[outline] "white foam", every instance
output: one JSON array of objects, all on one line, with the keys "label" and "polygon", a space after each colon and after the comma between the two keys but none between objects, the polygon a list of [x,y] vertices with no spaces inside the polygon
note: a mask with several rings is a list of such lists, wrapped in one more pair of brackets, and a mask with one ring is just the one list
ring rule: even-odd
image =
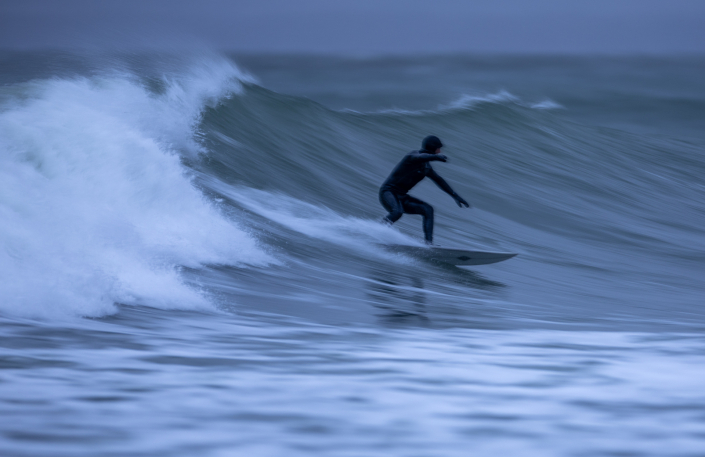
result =
[{"label": "white foam", "polygon": [[[532,109],[543,110],[561,109],[564,107],[553,101],[548,99],[535,103],[527,103],[520,98],[506,91],[503,90],[496,93],[492,93],[479,95],[465,94],[460,95],[457,99],[447,104],[439,105],[437,110],[418,110],[392,109],[385,109],[377,112],[384,114],[412,116],[426,115],[431,113],[473,109],[482,104],[510,104]],[[356,112],[347,109],[342,112]]]},{"label": "white foam", "polygon": [[526,103],[521,99],[506,91],[503,90],[493,94],[476,95],[464,94],[449,104],[441,106],[440,109],[450,110],[463,109],[470,109],[484,103],[505,104],[513,104],[534,109],[538,109],[547,110],[564,108],[559,104],[547,99],[537,103]]},{"label": "white foam", "polygon": [[249,188],[232,186],[210,178],[208,185],[235,200],[243,207],[272,221],[304,235],[357,250],[364,250],[376,255],[384,254],[384,251],[379,249],[379,244],[404,244],[421,246],[420,242],[383,223],[379,220],[372,220],[342,215],[327,207],[314,205],[287,195]]},{"label": "white foam", "polygon": [[531,108],[536,109],[552,110],[553,109],[561,109],[565,108],[561,105],[549,99],[542,101],[531,105]]},{"label": "white foam", "polygon": [[464,109],[471,108],[479,104],[486,103],[517,103],[520,101],[517,97],[506,91],[500,91],[494,94],[475,95],[465,94],[462,95],[448,105],[440,107],[443,109]]},{"label": "white foam", "polygon": [[192,184],[178,154],[196,154],[200,148],[192,139],[202,108],[240,89],[240,74],[235,66],[224,59],[199,63],[193,69],[167,81],[165,92],[155,96],[127,74],[85,79],[36,81],[22,87],[22,98],[13,98],[0,108],[0,310],[4,313],[33,317],[97,316],[114,311],[114,302],[162,307],[209,307],[209,302],[199,291],[184,284],[179,274],[180,266],[198,267],[208,263],[239,264],[264,264],[272,260],[247,233],[219,213]]}]

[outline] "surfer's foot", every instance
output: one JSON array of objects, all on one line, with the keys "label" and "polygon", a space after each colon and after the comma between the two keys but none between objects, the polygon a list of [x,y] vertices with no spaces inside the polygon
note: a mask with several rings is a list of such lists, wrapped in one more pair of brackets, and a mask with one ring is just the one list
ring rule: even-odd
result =
[{"label": "surfer's foot", "polygon": [[438,244],[434,244],[433,241],[425,240],[425,244],[428,246],[433,247],[439,247],[439,245]]},{"label": "surfer's foot", "polygon": [[393,224],[394,223],[390,220],[389,220],[387,216],[384,216],[381,221],[384,224],[391,227]]}]

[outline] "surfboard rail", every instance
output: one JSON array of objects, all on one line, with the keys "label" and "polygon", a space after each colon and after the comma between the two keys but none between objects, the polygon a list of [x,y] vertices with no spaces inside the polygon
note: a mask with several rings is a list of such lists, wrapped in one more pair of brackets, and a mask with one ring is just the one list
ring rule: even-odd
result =
[{"label": "surfboard rail", "polygon": [[391,251],[410,255],[424,259],[446,263],[457,266],[476,265],[483,265],[497,263],[514,257],[519,254],[515,253],[482,251],[429,246],[430,247],[405,245],[384,245]]}]

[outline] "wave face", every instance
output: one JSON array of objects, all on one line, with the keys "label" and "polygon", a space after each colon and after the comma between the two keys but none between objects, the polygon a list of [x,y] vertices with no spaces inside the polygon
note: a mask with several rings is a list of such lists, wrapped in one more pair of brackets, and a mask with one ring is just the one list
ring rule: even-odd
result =
[{"label": "wave face", "polygon": [[[450,162],[434,166],[476,209],[460,212],[449,198],[426,182],[411,192],[435,205],[437,215],[436,240],[441,244],[520,252],[518,260],[498,266],[501,285],[510,283],[517,295],[499,297],[534,308],[529,313],[544,320],[550,313],[569,320],[568,314],[583,322],[629,316],[629,320],[651,319],[662,312],[683,317],[700,311],[704,254],[703,227],[703,187],[699,179],[705,169],[701,143],[575,123],[557,103],[525,101],[508,93],[463,98],[434,110],[381,110],[369,112],[333,111],[311,100],[275,93],[255,84],[246,84],[241,94],[206,110],[202,120],[203,144],[210,154],[196,166],[203,186],[249,214],[247,218],[283,255],[294,255],[294,245],[316,253],[298,255],[305,266],[323,261],[324,271],[310,274],[312,289],[321,277],[335,276],[334,271],[366,276],[370,282],[390,282],[414,288],[412,269],[425,270],[423,289],[436,288],[452,303],[464,302],[468,296],[454,288],[465,280],[429,266],[399,265],[399,259],[382,259],[376,243],[415,242],[375,223],[384,213],[377,201],[377,188],[403,154],[416,147],[424,135],[432,132],[443,139]],[[402,234],[418,240],[421,234],[419,217],[405,216],[397,226]],[[479,278],[470,296],[489,286]],[[337,276],[324,281],[344,286],[348,281]],[[391,278],[362,272],[392,270]],[[345,303],[351,289],[334,298]]]},{"label": "wave face", "polygon": [[[549,92],[525,97],[503,90],[474,95],[464,91],[425,109],[384,101],[368,110],[333,109],[307,97],[276,92],[239,70],[232,61],[214,55],[191,59],[121,58],[110,63],[85,59],[57,78],[16,75],[17,82],[4,86],[0,118],[2,158],[2,260],[4,312],[29,316],[98,316],[115,312],[114,304],[227,309],[243,307],[299,315],[316,320],[319,315],[312,303],[351,309],[364,322],[366,305],[385,308],[395,294],[379,297],[379,284],[433,292],[446,309],[433,319],[440,325],[477,325],[472,312],[448,313],[469,301],[498,300],[522,307],[537,320],[600,322],[625,318],[642,322],[662,314],[685,319],[700,312],[704,251],[703,171],[702,141],[588,125],[571,118],[571,106]],[[384,212],[377,201],[377,189],[399,158],[430,132],[443,138],[450,162],[434,166],[476,208],[459,211],[448,197],[425,182],[412,192],[437,207],[436,242],[447,245],[519,252],[517,259],[492,268],[493,274],[446,269],[386,252],[380,244],[420,242],[420,219],[407,215],[391,229],[378,223]],[[492,315],[482,324],[492,326],[510,322]],[[412,88],[408,82],[395,94],[398,103]],[[301,88],[301,82],[273,79],[275,84]],[[259,68],[269,79],[278,72]],[[339,94],[353,87],[342,81]],[[336,93],[327,85],[318,92]]]}]

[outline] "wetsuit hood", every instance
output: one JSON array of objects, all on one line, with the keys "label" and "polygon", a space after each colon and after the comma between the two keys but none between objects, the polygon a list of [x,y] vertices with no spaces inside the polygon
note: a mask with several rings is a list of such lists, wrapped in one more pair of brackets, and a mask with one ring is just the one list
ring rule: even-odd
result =
[{"label": "wetsuit hood", "polygon": [[433,135],[428,135],[430,136],[425,137],[422,142],[422,146],[423,150],[434,152],[438,149],[444,147],[441,141],[438,137]]}]

